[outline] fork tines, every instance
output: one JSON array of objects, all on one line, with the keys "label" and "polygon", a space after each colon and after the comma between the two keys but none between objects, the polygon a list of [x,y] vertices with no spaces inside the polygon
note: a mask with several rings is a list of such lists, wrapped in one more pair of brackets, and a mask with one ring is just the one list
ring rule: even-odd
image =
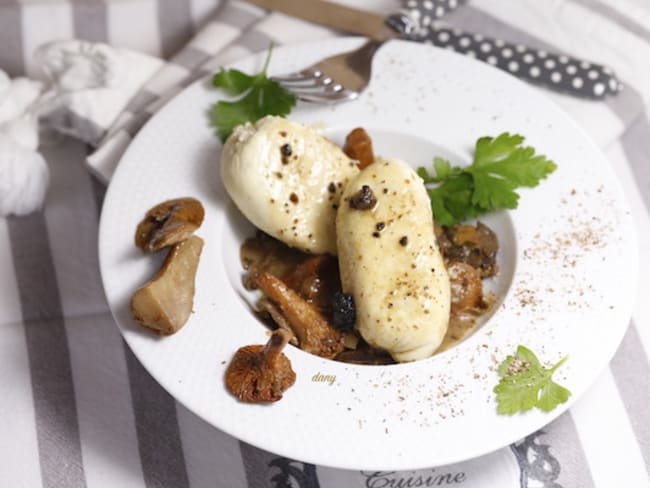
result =
[{"label": "fork tines", "polygon": [[338,102],[356,99],[360,93],[346,89],[341,84],[317,69],[307,69],[301,71],[282,76],[275,76],[271,78],[277,82],[300,99],[306,101],[319,103],[328,102]]}]

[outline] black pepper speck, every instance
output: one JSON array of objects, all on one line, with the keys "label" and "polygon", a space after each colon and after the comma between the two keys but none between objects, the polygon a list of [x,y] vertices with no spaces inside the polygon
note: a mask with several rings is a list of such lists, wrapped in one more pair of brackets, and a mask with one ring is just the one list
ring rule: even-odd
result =
[{"label": "black pepper speck", "polygon": [[282,162],[285,165],[289,163],[289,157],[294,153],[290,144],[286,143],[281,146],[280,149],[281,154]]}]

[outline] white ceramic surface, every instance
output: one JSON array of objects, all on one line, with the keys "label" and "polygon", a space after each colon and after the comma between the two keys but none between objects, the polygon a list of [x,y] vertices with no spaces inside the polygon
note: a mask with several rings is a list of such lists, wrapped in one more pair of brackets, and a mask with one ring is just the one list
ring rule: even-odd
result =
[{"label": "white ceramic surface", "polygon": [[[558,163],[558,170],[537,188],[522,191],[518,210],[498,213],[488,219],[502,238],[501,275],[492,284],[501,302],[487,322],[471,337],[447,352],[419,362],[389,366],[356,366],[324,360],[291,347],[287,349],[298,380],[278,404],[250,405],[237,402],[223,387],[223,373],[237,347],[266,341],[266,331],[250,312],[250,296],[241,288],[238,247],[251,228],[232,206],[217,177],[220,145],[207,121],[208,110],[223,95],[203,82],[192,85],[160,111],[141,131],[121,161],[106,195],[99,236],[101,270],[108,302],[123,336],[141,362],[159,383],[184,405],[211,424],[251,444],[287,457],[318,464],[350,469],[410,469],[443,465],[484,454],[524,437],[560,415],[593,382],[612,357],[628,325],[637,277],[637,246],[630,213],[615,176],[601,152],[563,112],[535,90],[496,69],[451,52],[394,40],[376,54],[372,84],[357,102],[334,106],[299,104],[290,117],[301,122],[326,124],[328,134],[339,141],[347,131],[359,125],[368,129],[381,156],[402,158],[416,165],[428,165],[435,154],[450,157],[457,163],[468,163],[476,138],[508,131],[525,135],[526,142]],[[134,324],[127,307],[131,294],[155,272],[162,258],[143,255],[133,244],[134,229],[148,208],[162,200],[191,195],[203,201],[207,218],[198,233],[206,243],[199,267],[194,312],[185,327],[173,337],[158,338]],[[511,417],[497,415],[492,389],[497,382],[496,365],[521,344],[531,348],[548,364],[568,354],[570,359],[555,376],[574,393],[570,401],[548,414],[535,410]],[[323,56],[358,46],[360,39],[341,39],[275,49],[270,73],[284,73],[310,64]],[[258,71],[264,55],[238,62],[237,67],[248,72]],[[318,374],[336,377],[332,382],[313,381]]]}]

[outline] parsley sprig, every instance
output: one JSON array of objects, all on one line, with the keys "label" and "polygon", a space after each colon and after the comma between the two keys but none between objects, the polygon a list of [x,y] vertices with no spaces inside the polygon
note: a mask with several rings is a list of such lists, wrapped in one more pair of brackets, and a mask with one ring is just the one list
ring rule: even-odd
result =
[{"label": "parsley sprig", "polygon": [[227,139],[235,127],[248,121],[253,122],[267,115],[287,116],[296,104],[296,97],[266,75],[272,51],[272,45],[268,52],[262,71],[256,75],[250,75],[235,69],[224,70],[223,68],[211,78],[213,86],[223,89],[230,95],[242,97],[234,101],[218,101],[212,112],[212,123],[216,128],[218,134],[223,143]]},{"label": "parsley sprig", "polygon": [[511,415],[518,412],[523,412],[535,407],[547,412],[551,411],[558,405],[567,401],[571,395],[570,391],[552,380],[552,375],[569,357],[565,357],[550,368],[543,367],[534,353],[526,347],[519,345],[515,356],[509,356],[499,365],[498,372],[501,379],[493,390],[496,394],[497,410],[500,414],[506,414]]},{"label": "parsley sprig", "polygon": [[542,155],[536,155],[534,148],[523,146],[524,136],[505,132],[496,137],[483,137],[477,140],[472,165],[465,167],[451,166],[450,162],[441,158],[435,158],[433,164],[434,174],[432,175],[423,167],[418,168],[418,173],[423,179],[427,187],[435,220],[440,225],[449,226],[481,215],[497,209],[512,209],[518,206],[519,195],[514,190],[519,187],[534,187],[556,169],[556,164]]}]

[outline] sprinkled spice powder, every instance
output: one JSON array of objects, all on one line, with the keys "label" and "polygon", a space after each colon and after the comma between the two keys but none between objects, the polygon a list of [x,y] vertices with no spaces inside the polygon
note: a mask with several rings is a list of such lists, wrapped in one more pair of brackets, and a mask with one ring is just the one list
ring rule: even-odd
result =
[{"label": "sprinkled spice powder", "polygon": [[513,359],[507,370],[506,375],[511,376],[518,374],[528,369],[530,365],[527,361],[519,359]]}]

